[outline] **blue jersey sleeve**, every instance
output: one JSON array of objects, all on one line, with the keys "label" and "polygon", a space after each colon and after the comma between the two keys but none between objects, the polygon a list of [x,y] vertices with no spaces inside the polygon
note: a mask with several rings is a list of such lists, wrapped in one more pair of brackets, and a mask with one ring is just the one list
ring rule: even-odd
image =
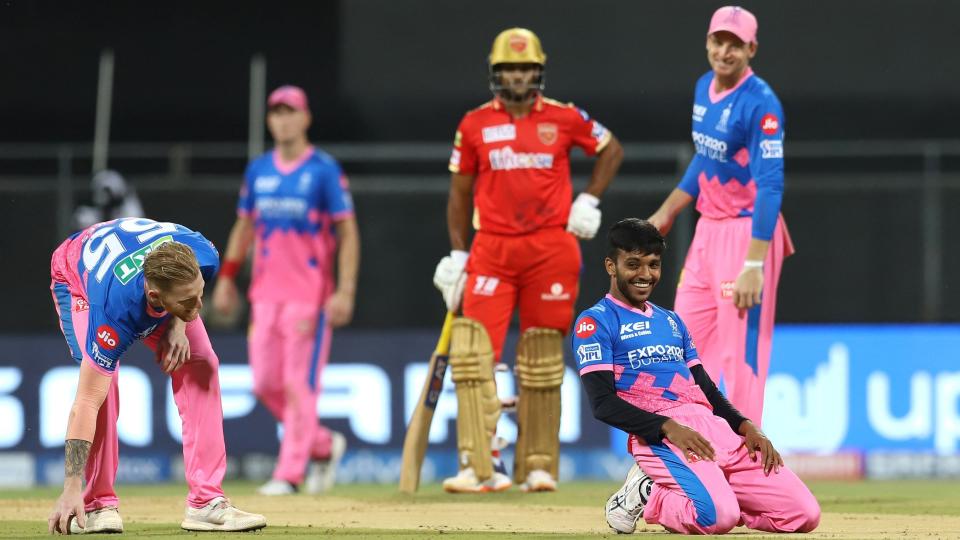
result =
[{"label": "blue jersey sleeve", "polygon": [[747,145],[750,156],[750,172],[757,186],[752,225],[752,237],[768,241],[772,238],[780,210],[784,186],[784,115],[779,101],[770,88],[764,85],[758,101],[754,106],[750,114],[747,133]]},{"label": "blue jersey sleeve", "polygon": [[673,315],[679,322],[683,342],[684,354],[684,360],[688,368],[701,363],[699,357],[695,344],[685,324],[674,312]]},{"label": "blue jersey sleeve", "polygon": [[134,340],[134,336],[125,328],[108,317],[105,312],[103,306],[91,305],[89,312],[88,325],[86,341],[87,353],[94,363],[100,370],[112,373],[117,367],[120,358]]},{"label": "blue jersey sleeve", "polygon": [[699,180],[698,181],[699,174],[703,169],[703,164],[701,163],[704,158],[699,154],[695,154],[689,164],[683,177],[677,187],[695,199],[699,196],[700,191]]},{"label": "blue jersey sleeve", "polygon": [[247,216],[251,214],[254,208],[254,195],[253,186],[256,175],[255,166],[256,160],[247,166],[244,176],[244,181],[240,190],[237,208],[238,215],[243,216]]},{"label": "blue jersey sleeve", "polygon": [[349,182],[339,165],[333,164],[327,168],[327,174],[323,175],[322,198],[322,204],[324,208],[319,209],[330,213],[334,221],[342,219],[353,215],[354,210],[352,198],[349,189]]},{"label": "blue jersey sleeve", "polygon": [[580,375],[596,371],[614,371],[614,359],[610,334],[604,324],[605,320],[590,310],[586,310],[576,321],[572,339],[572,345],[574,356],[577,360]]}]

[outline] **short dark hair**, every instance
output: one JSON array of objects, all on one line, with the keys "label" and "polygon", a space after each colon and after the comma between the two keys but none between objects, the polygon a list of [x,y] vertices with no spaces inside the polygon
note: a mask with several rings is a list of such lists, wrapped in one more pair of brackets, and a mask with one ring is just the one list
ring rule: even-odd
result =
[{"label": "short dark hair", "polygon": [[661,255],[666,247],[665,240],[656,227],[648,221],[637,218],[626,218],[617,222],[609,229],[608,234],[609,247],[608,256],[613,261],[617,261],[617,251],[621,250],[628,253],[638,251],[647,254]]}]

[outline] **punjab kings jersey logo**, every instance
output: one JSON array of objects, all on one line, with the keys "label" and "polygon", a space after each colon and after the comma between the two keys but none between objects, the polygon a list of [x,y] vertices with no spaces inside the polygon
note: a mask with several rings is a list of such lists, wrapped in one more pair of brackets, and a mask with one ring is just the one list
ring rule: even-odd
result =
[{"label": "punjab kings jersey logo", "polygon": [[540,142],[546,145],[551,145],[555,143],[558,137],[558,128],[556,124],[552,123],[539,123],[537,126],[537,132]]}]

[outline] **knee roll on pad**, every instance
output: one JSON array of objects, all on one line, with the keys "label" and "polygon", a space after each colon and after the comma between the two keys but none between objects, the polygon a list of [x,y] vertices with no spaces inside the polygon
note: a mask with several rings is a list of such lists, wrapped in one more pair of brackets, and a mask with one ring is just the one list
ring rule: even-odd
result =
[{"label": "knee roll on pad", "polygon": [[514,478],[517,483],[523,483],[529,471],[539,469],[549,472],[554,479],[558,479],[559,443],[559,434],[561,407],[560,389],[564,374],[562,334],[557,330],[542,328],[531,328],[524,332],[518,345],[516,361],[516,371],[519,393],[517,408],[518,435],[515,456]]},{"label": "knee roll on pad", "polygon": [[449,362],[456,390],[458,406],[457,419],[457,431],[459,463],[461,468],[472,467],[478,479],[482,481],[492,477],[491,441],[500,415],[501,404],[497,396],[494,374],[494,357],[491,342],[483,325],[474,320],[462,317],[454,320],[452,327]]}]

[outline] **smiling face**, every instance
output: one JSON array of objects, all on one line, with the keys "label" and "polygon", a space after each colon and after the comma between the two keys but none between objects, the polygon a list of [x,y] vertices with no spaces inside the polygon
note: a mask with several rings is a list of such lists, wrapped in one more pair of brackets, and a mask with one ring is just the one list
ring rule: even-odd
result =
[{"label": "smiling face", "polygon": [[608,257],[604,260],[606,269],[611,279],[610,294],[619,300],[639,309],[646,309],[646,303],[653,291],[661,276],[661,254],[647,253],[639,250],[627,252],[621,249],[616,249],[616,261]]},{"label": "smiling face", "polygon": [[711,34],[707,37],[706,48],[709,63],[717,78],[738,80],[748,66],[750,61],[756,54],[757,46],[755,42],[746,43],[730,31],[719,31]]}]

